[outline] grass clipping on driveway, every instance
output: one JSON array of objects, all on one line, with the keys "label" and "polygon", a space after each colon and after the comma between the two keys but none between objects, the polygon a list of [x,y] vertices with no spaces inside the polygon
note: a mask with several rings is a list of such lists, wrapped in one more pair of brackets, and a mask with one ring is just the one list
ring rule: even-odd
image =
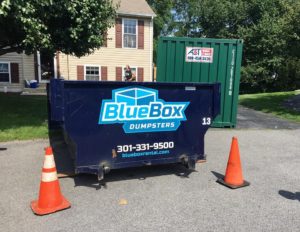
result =
[{"label": "grass clipping on driveway", "polygon": [[0,93],[0,142],[6,141],[17,140],[24,140],[40,138],[48,138],[47,113],[47,101],[46,96],[22,96],[18,94],[6,93],[8,94]]},{"label": "grass clipping on driveway", "polygon": [[292,91],[290,92],[280,92],[270,93],[250,94],[240,95],[239,98],[239,103],[244,106],[257,110],[267,113],[271,113],[272,114],[288,120],[296,122],[300,122],[300,113],[294,110],[290,109],[289,109],[283,105],[283,102],[288,99],[300,93],[298,92],[300,91]]}]

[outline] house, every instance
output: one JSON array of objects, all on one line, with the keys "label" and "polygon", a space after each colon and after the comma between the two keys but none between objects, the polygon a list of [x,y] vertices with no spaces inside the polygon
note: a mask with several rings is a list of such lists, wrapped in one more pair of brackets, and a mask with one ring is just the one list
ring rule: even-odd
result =
[{"label": "house", "polygon": [[62,53],[58,52],[54,58],[42,52],[30,55],[11,53],[0,56],[0,91],[21,92],[24,88],[24,80],[36,80],[41,83],[49,82],[49,78],[63,78],[66,80],[84,80],[119,81],[123,80],[125,66],[129,65],[136,76],[138,81],[152,81],[153,41],[153,20],[155,14],[145,0],[113,0],[115,4],[119,3],[119,7],[117,10],[117,16],[115,25],[108,29],[106,44],[92,54],[80,58]]},{"label": "house", "polygon": [[0,92],[21,92],[24,87],[24,80],[26,79],[30,80],[35,79],[35,73],[34,56],[32,55],[28,56],[24,54],[13,53],[10,53],[0,56]]}]

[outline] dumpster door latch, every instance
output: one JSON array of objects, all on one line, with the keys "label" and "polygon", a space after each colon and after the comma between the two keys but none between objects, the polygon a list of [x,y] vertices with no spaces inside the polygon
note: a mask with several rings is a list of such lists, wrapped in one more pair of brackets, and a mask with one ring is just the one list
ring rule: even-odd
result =
[{"label": "dumpster door latch", "polygon": [[196,162],[196,160],[188,157],[189,156],[184,155],[182,156],[180,157],[182,158],[180,158],[183,165],[190,170],[195,170]]},{"label": "dumpster door latch", "polygon": [[195,170],[195,166],[196,162],[194,159],[188,159],[187,166],[188,169],[191,170]]},{"label": "dumpster door latch", "polygon": [[98,181],[100,181],[104,178],[104,174],[108,173],[110,170],[111,169],[107,166],[102,166],[100,165],[98,169]]},{"label": "dumpster door latch", "polygon": [[99,166],[98,171],[98,181],[100,182],[104,177],[104,171],[102,166]]}]

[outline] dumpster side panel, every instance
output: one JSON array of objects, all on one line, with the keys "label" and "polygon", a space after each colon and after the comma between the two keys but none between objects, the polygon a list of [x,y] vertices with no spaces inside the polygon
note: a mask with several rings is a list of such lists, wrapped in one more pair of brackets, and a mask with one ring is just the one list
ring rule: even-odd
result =
[{"label": "dumpster side panel", "polygon": [[[192,82],[207,83],[220,82],[222,90],[221,96],[221,114],[214,120],[213,125],[215,127],[236,127],[236,121],[238,98],[240,77],[240,73],[242,50],[242,40],[208,39],[169,37],[161,37],[159,41],[157,61],[157,82]],[[186,52],[188,48],[208,48],[213,49],[212,62],[187,62]]]},{"label": "dumpster side panel", "polygon": [[[195,161],[204,158],[204,136],[213,119],[220,111],[220,84],[202,84],[184,83],[180,84],[158,83],[103,82],[63,81],[59,85],[54,81],[50,83],[58,89],[51,88],[54,94],[63,92],[63,116],[63,128],[65,133],[75,147],[75,166],[77,174],[83,172],[98,174],[101,167],[108,167],[112,169],[166,163],[176,163],[186,159]],[[146,116],[147,109],[152,111]],[[51,108],[58,109],[53,104]]]}]

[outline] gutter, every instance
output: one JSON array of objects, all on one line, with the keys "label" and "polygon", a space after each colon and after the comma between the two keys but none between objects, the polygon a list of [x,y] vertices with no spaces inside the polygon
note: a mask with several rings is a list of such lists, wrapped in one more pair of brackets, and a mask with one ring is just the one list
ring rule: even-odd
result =
[{"label": "gutter", "polygon": [[117,12],[117,15],[136,17],[136,16],[141,17],[154,19],[153,18],[157,16],[155,14],[151,14],[135,13],[131,13],[121,12]]}]

